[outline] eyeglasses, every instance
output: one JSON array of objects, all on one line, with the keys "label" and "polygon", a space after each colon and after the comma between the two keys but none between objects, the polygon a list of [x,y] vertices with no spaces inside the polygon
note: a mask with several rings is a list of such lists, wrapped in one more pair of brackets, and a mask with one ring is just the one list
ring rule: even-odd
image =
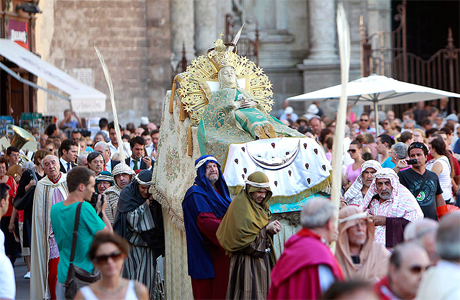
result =
[{"label": "eyeglasses", "polygon": [[366,122],[370,120],[367,119],[360,119],[361,122]]},{"label": "eyeglasses", "polygon": [[356,151],[356,149],[348,149],[347,152],[350,153],[355,153]]},{"label": "eyeglasses", "polygon": [[419,274],[423,271],[426,271],[430,266],[431,265],[426,266],[414,265],[409,268],[409,269],[411,273],[415,274]]},{"label": "eyeglasses", "polygon": [[383,125],[389,125],[389,123],[388,122],[384,122]]},{"label": "eyeglasses", "polygon": [[103,255],[97,256],[93,259],[98,263],[102,263],[101,264],[107,263],[109,258],[110,258],[114,261],[115,261],[119,260],[122,256],[123,255],[120,251],[116,251],[107,255]]}]

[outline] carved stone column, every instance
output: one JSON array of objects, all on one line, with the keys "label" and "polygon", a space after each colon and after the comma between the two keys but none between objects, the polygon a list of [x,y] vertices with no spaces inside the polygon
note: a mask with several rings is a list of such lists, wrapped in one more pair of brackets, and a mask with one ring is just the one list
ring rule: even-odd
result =
[{"label": "carved stone column", "polygon": [[183,45],[185,45],[187,60],[191,61],[195,57],[194,48],[194,5],[193,0],[171,0],[170,4],[171,26],[171,62],[175,68],[178,61],[182,60],[182,55]]},{"label": "carved stone column", "polygon": [[339,60],[335,46],[336,42],[336,18],[334,0],[309,0],[309,5],[310,31],[311,43],[310,54],[307,61],[328,62],[335,62]]},{"label": "carved stone column", "polygon": [[217,21],[224,23],[225,19],[217,20],[217,9],[216,0],[195,0],[194,12],[195,20],[195,43],[196,55],[198,56],[206,53],[207,49],[212,48],[215,40],[219,37],[217,33]]}]

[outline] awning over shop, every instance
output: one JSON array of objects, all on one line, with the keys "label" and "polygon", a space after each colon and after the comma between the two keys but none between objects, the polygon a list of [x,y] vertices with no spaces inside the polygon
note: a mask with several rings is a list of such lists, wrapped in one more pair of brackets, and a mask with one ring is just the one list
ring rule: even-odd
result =
[{"label": "awning over shop", "polygon": [[[59,69],[43,60],[23,47],[12,41],[7,39],[0,39],[0,55],[11,61],[30,72],[46,81],[69,95],[69,97],[58,95],[60,97],[71,101],[72,109],[77,112],[100,112],[105,111],[106,95],[99,91],[78,81]],[[14,72],[0,62],[0,67],[17,79],[36,88],[39,88],[51,93],[56,94],[46,88],[37,85],[20,77]]]}]

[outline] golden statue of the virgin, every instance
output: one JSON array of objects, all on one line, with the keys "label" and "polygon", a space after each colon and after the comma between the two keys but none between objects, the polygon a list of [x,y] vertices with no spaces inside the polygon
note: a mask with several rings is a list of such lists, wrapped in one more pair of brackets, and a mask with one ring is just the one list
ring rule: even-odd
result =
[{"label": "golden statue of the virgin", "polygon": [[201,155],[212,154],[223,164],[226,159],[226,153],[229,145],[243,143],[258,139],[264,139],[289,136],[302,137],[300,133],[288,127],[275,118],[268,114],[273,104],[271,86],[267,76],[263,73],[262,69],[246,58],[228,50],[220,38],[215,43],[215,47],[209,50],[206,56],[202,56],[193,61],[185,73],[178,75],[178,81],[180,85],[178,92],[193,123],[198,126],[198,138]]}]

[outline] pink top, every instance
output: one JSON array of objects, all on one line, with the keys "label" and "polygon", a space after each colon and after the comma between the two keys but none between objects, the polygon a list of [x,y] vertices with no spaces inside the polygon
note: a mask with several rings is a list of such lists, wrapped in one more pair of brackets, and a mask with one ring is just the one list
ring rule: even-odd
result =
[{"label": "pink top", "polygon": [[362,170],[361,167],[355,170],[353,170],[353,163],[349,165],[348,164],[346,171],[348,177],[347,178],[352,184],[361,173]]},{"label": "pink top", "polygon": [[[59,252],[59,251],[55,238],[51,223],[50,224],[49,244],[50,250],[50,255],[49,260],[60,257]],[[59,189],[55,187],[54,193],[52,199],[52,205],[61,202],[65,200],[62,195]]]}]

